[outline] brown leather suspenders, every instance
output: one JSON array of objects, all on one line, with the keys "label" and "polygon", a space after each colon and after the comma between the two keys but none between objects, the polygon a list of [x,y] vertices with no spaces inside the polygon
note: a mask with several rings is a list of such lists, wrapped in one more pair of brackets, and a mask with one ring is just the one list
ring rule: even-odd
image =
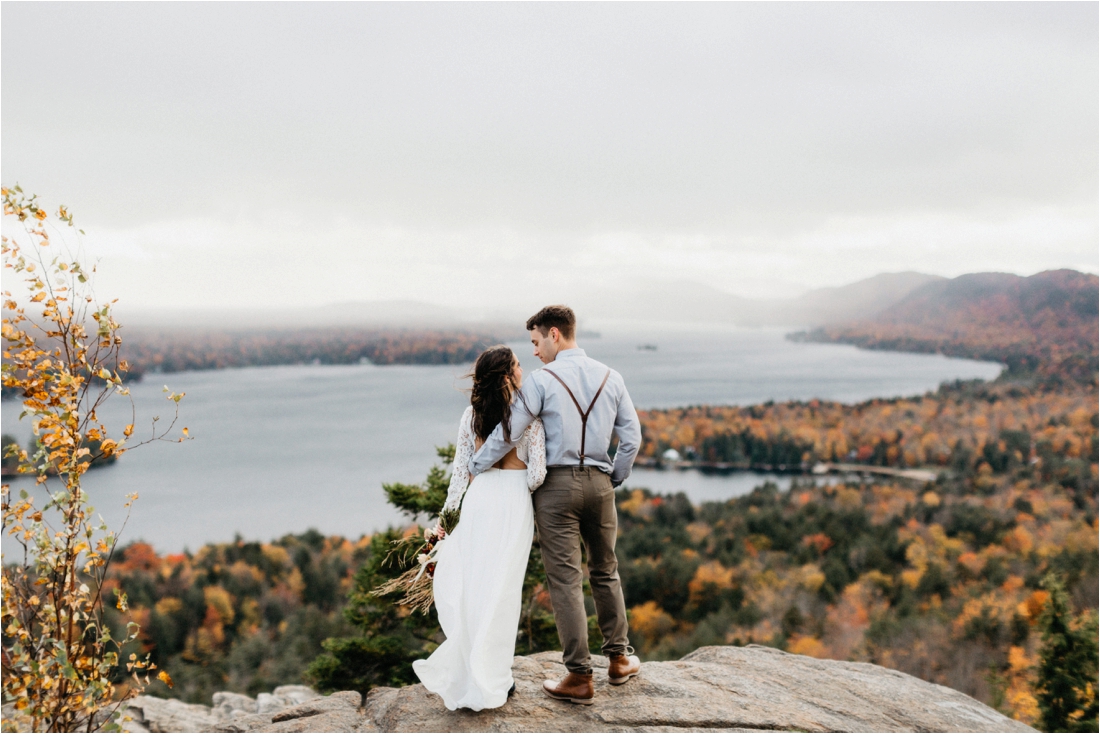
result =
[{"label": "brown leather suspenders", "polygon": [[567,384],[557,375],[552,371],[547,368],[542,368],[558,381],[564,388],[570,397],[581,416],[582,424],[580,455],[580,466],[584,466],[585,456],[585,447],[586,427],[588,418],[594,406],[606,384],[610,374],[610,368],[606,373],[600,386],[586,411],[582,409],[579,402]]}]

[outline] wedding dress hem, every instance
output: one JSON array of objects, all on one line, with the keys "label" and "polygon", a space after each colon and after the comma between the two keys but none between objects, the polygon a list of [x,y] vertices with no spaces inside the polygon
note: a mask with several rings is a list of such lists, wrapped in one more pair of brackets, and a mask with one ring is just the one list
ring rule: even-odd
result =
[{"label": "wedding dress hem", "polygon": [[[502,706],[514,681],[511,671],[522,601],[522,590],[534,529],[533,509],[529,490],[530,470],[491,469],[475,477],[460,499],[461,519],[453,532],[439,543],[432,591],[440,625],[446,639],[427,659],[415,661],[412,668],[427,690],[439,695],[449,710],[463,708],[475,711]],[[456,466],[460,460],[456,451]]]}]

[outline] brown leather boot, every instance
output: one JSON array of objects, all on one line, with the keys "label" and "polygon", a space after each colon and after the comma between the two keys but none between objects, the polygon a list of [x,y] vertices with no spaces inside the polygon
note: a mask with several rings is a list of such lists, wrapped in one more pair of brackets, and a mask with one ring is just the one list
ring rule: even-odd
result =
[{"label": "brown leather boot", "polygon": [[594,695],[593,679],[592,674],[580,674],[570,672],[565,678],[557,682],[548,680],[543,682],[543,690],[549,696],[556,699],[568,701],[577,704],[589,705],[593,703]]},{"label": "brown leather boot", "polygon": [[634,655],[621,654],[609,656],[608,676],[610,685],[621,685],[625,683],[640,672],[641,664],[640,659]]}]

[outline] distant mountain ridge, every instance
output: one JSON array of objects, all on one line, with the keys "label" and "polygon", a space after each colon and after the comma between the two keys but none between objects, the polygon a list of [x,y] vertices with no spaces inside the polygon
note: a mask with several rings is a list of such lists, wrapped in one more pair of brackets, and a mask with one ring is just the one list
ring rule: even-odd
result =
[{"label": "distant mountain ridge", "polygon": [[960,316],[977,320],[986,328],[999,324],[1028,325],[1033,328],[1065,328],[1074,324],[1097,320],[1097,276],[1067,269],[1042,272],[1029,277],[997,272],[968,274],[952,279],[942,279],[926,284],[878,314],[877,320],[898,324],[923,325],[938,329]]},{"label": "distant mountain ridge", "polygon": [[999,361],[1007,365],[1009,375],[1032,375],[1045,379],[1066,379],[1076,382],[1095,383],[1097,378],[1100,281],[1096,275],[1065,269],[1042,272],[1029,277],[1003,273],[978,273],[924,283],[901,299],[869,317],[842,324],[820,327],[800,336],[811,340],[849,343],[866,348],[942,353],[947,355]]},{"label": "distant mountain ridge", "polygon": [[928,285],[948,281],[944,277],[908,271],[897,273],[884,273],[843,286],[817,289],[796,298],[785,308],[781,306],[777,309],[780,319],[789,323],[803,323],[813,326],[845,321],[881,311],[897,303],[918,289]]},{"label": "distant mountain ridge", "polygon": [[[690,324],[712,324],[748,327],[837,328],[858,322],[907,325],[906,339],[937,340],[960,319],[1009,332],[1006,338],[1052,329],[1075,345],[1083,334],[1077,326],[1061,327],[1060,322],[1076,324],[1095,305],[1095,276],[1071,270],[1056,270],[1025,277],[1004,273],[975,273],[952,279],[916,272],[884,273],[842,286],[822,288],[789,298],[746,298],[694,281],[636,281],[611,289],[577,287],[577,292],[546,300],[567,303],[577,312],[582,328],[616,322],[673,327]],[[525,296],[523,305],[488,308],[458,308],[411,300],[341,302],[319,307],[229,311],[191,311],[173,310],[121,313],[125,323],[140,328],[299,329],[337,327],[464,329],[522,334],[522,323],[540,305]],[[1050,317],[1040,328],[1036,320]],[[940,351],[926,345],[921,351]]]},{"label": "distant mountain ridge", "polygon": [[914,290],[927,284],[947,280],[943,277],[913,272],[881,274],[843,286],[817,289],[793,298],[754,299],[736,295],[693,281],[638,282],[615,290],[586,293],[567,301],[577,312],[579,318],[606,319],[651,323],[712,323],[751,327],[767,326],[812,327],[847,321],[877,312],[894,304]]}]

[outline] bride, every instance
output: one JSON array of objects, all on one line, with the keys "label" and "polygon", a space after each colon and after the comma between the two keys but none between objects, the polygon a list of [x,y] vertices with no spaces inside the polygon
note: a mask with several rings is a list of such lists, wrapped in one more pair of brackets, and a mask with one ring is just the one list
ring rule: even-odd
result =
[{"label": "bride", "polygon": [[471,401],[461,420],[445,511],[461,508],[460,522],[451,534],[439,542],[433,584],[434,601],[445,640],[428,659],[415,661],[412,668],[426,688],[442,697],[447,709],[467,708],[475,711],[502,706],[515,688],[511,671],[521,607],[522,586],[533,536],[534,524],[531,494],[546,477],[545,434],[541,420],[535,418],[514,448],[491,469],[470,480],[468,461],[498,424],[503,424],[504,435],[510,435],[511,401],[522,385],[522,370],[514,353],[506,346],[495,346],[481,353],[474,367]]}]

